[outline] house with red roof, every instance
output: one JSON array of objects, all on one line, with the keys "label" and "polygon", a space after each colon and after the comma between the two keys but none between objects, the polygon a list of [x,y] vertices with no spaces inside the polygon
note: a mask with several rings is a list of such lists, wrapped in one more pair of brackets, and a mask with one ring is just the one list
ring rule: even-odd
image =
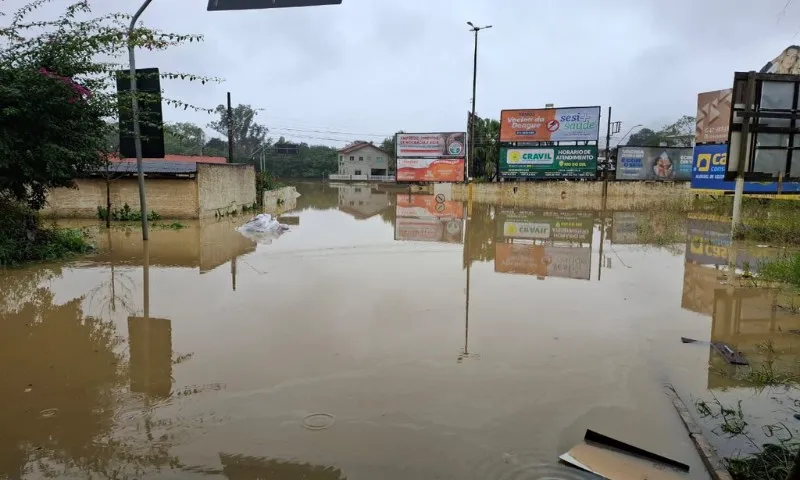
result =
[{"label": "house with red roof", "polygon": [[332,176],[331,179],[345,179],[362,180],[369,180],[375,177],[381,177],[373,179],[380,180],[385,180],[389,173],[389,160],[390,154],[382,150],[370,142],[358,141],[338,151],[338,175]]}]

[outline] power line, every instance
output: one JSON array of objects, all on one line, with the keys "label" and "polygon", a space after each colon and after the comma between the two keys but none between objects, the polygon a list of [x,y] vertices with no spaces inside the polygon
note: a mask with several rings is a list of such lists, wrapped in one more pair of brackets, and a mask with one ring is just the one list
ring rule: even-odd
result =
[{"label": "power line", "polygon": [[280,126],[276,126],[271,129],[289,131],[296,132],[317,133],[324,134],[347,135],[366,137],[373,137],[384,138],[393,137],[394,135],[362,133],[349,132],[345,132],[332,130],[322,130],[304,129]]}]

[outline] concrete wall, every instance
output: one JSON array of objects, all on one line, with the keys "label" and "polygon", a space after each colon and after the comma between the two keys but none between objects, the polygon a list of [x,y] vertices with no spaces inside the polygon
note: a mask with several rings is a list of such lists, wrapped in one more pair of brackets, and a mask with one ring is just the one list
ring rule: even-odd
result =
[{"label": "concrete wall", "polygon": [[[101,178],[75,179],[76,189],[60,188],[51,190],[48,196],[48,205],[42,210],[44,215],[59,218],[97,218],[97,206],[106,207],[106,180]],[[164,218],[186,219],[197,218],[198,201],[196,180],[188,178],[178,178],[174,179],[146,179],[147,209],[156,212]],[[112,208],[122,208],[126,202],[132,210],[139,210],[138,184],[136,178],[123,178],[110,181]]]},{"label": "concrete wall", "polygon": [[[469,194],[468,189],[472,187],[472,200],[481,203],[492,203],[507,206],[523,206],[564,209],[603,210],[603,182],[557,181],[541,181],[535,182],[453,184],[452,189],[453,200],[468,201]],[[627,182],[608,182],[608,196],[605,208],[612,210],[628,210],[651,207],[655,205],[665,204],[689,206],[694,194],[687,183]]]},{"label": "concrete wall", "polygon": [[296,187],[290,186],[279,189],[266,191],[263,192],[263,207],[266,211],[273,212],[280,210],[284,211],[287,209],[296,207],[296,200],[299,194],[296,190]]},{"label": "concrete wall", "polygon": [[197,185],[199,204],[199,218],[207,218],[234,212],[241,211],[242,207],[252,207],[256,202],[255,173],[254,165],[234,164],[197,164]]},{"label": "concrete wall", "polygon": [[374,147],[366,146],[353,152],[346,154],[339,154],[339,166],[338,173],[342,175],[357,175],[357,170],[362,175],[370,175],[373,168],[374,169],[388,170],[388,154],[381,152]]}]

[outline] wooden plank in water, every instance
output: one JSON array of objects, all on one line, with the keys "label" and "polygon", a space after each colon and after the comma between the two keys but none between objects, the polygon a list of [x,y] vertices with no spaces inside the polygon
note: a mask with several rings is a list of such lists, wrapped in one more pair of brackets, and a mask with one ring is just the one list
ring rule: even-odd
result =
[{"label": "wooden plank in water", "polygon": [[735,350],[728,345],[724,343],[712,342],[712,346],[719,352],[727,362],[734,365],[749,365],[749,363],[743,355],[739,352]]}]

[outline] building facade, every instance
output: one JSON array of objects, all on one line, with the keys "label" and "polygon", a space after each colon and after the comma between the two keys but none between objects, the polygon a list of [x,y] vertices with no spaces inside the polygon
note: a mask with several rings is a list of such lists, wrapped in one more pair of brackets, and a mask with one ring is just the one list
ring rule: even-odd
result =
[{"label": "building facade", "polygon": [[389,154],[380,149],[372,144],[364,142],[357,142],[338,151],[338,174],[352,176],[385,176],[389,175]]}]

